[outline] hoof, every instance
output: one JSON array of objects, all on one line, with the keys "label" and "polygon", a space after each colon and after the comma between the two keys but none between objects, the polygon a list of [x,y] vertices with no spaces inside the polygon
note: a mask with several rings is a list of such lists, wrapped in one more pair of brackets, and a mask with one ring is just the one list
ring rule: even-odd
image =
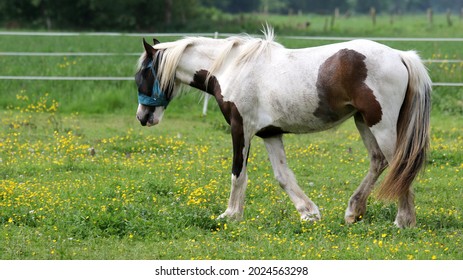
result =
[{"label": "hoof", "polygon": [[311,213],[307,214],[301,215],[301,220],[305,221],[309,221],[312,222],[321,220],[321,217],[319,213]]},{"label": "hoof", "polygon": [[394,225],[398,227],[399,228],[412,228],[416,226],[416,220],[414,219],[402,219],[396,218],[395,222],[394,220]]},{"label": "hoof", "polygon": [[352,224],[356,222],[357,220],[357,218],[353,215],[347,215],[349,216],[345,216],[345,220],[346,224]]},{"label": "hoof", "polygon": [[225,211],[225,212],[218,216],[217,219],[218,220],[227,220],[238,221],[242,220],[243,215],[241,214],[243,213],[234,213],[227,211]]},{"label": "hoof", "polygon": [[350,207],[348,207],[345,212],[345,217],[344,217],[346,224],[352,224],[361,220],[362,219],[365,212],[365,207],[360,208],[362,209],[357,209],[353,211],[352,211]]},{"label": "hoof", "polygon": [[355,216],[357,215],[347,215],[344,217],[345,219],[346,224],[352,224],[357,222],[361,220],[362,220],[363,216],[361,215]]}]

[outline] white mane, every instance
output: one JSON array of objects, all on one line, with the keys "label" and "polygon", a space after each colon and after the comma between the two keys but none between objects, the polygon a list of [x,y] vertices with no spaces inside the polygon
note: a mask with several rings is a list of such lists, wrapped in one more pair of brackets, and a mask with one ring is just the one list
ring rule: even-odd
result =
[{"label": "white mane", "polygon": [[[165,89],[174,82],[175,76],[175,72],[183,54],[188,47],[200,46],[202,44],[210,44],[214,41],[220,41],[222,49],[217,57],[213,58],[213,62],[208,71],[210,76],[222,68],[225,61],[235,47],[243,47],[239,54],[234,60],[234,65],[244,64],[261,55],[270,51],[272,47],[283,47],[274,41],[274,30],[267,25],[263,30],[264,38],[257,38],[246,35],[234,36],[220,40],[202,37],[187,37],[183,39],[172,42],[160,43],[152,47],[162,51],[162,58],[159,64],[158,73],[161,73],[160,84],[161,88]],[[143,62],[146,58],[146,52],[140,58],[138,65],[140,70]]]}]

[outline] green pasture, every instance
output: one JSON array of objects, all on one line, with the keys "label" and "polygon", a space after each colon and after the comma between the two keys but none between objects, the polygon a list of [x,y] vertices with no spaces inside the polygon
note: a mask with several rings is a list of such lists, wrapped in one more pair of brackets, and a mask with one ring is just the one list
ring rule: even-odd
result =
[{"label": "green pasture", "polygon": [[[49,81],[0,80],[0,259],[430,259],[463,259],[463,153],[463,87],[434,87],[433,97],[431,154],[425,171],[414,184],[416,195],[417,227],[409,229],[397,229],[393,224],[397,205],[370,198],[366,216],[357,224],[345,226],[343,218],[348,199],[368,170],[368,156],[352,121],[348,121],[339,127],[319,134],[284,136],[289,163],[301,186],[320,208],[322,220],[314,223],[302,222],[292,204],[274,179],[262,140],[253,139],[249,161],[249,179],[244,220],[240,222],[219,221],[215,218],[225,210],[230,190],[231,144],[228,127],[214,101],[210,102],[208,116],[201,116],[202,96],[198,91],[189,89],[170,105],[160,125],[149,129],[140,126],[134,117],[137,105],[135,83],[130,81]],[[28,57],[0,56],[0,75],[63,76],[133,76],[137,57],[123,54],[141,52],[141,38],[126,36],[67,36],[63,37],[27,36],[0,36],[0,52],[114,52],[122,55],[100,57],[92,56]],[[383,42],[395,48],[418,50],[424,59],[463,59],[460,42]],[[463,82],[463,64],[445,62],[427,65],[434,82]],[[284,38],[284,34],[277,33],[279,42],[290,48],[308,47],[331,42]],[[455,36],[463,37],[462,28]],[[440,31],[435,29],[434,36],[439,37]],[[177,38],[160,37],[161,41]],[[413,36],[418,32],[399,35]]]},{"label": "green pasture", "polygon": [[[374,23],[370,15],[351,15],[341,14],[337,17],[333,19],[333,14],[321,15],[310,14],[306,15],[279,16],[273,15],[255,15],[249,16],[249,21],[245,21],[242,27],[248,30],[251,28],[258,29],[259,22],[267,21],[275,27],[277,32],[286,33],[290,33],[295,35],[348,36],[372,36],[379,37],[383,36],[392,37],[457,37],[461,32],[463,21],[459,16],[454,14],[450,16],[450,26],[446,14],[435,14],[431,23],[426,14],[409,14],[403,15],[382,13],[377,15]],[[254,21],[254,26],[247,26],[245,22]]]}]

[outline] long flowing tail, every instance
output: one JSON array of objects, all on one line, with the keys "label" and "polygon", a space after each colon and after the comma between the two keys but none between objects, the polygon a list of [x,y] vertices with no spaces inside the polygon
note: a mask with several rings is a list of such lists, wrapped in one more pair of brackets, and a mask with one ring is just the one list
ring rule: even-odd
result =
[{"label": "long flowing tail", "polygon": [[408,87],[404,101],[401,108],[397,125],[397,135],[396,148],[393,160],[389,163],[390,169],[378,191],[377,196],[381,199],[390,200],[397,199],[408,192],[414,179],[424,166],[426,161],[427,152],[429,148],[430,121],[431,99],[432,83],[427,71],[420,58],[414,51],[399,52],[404,64],[408,70],[409,76]]}]

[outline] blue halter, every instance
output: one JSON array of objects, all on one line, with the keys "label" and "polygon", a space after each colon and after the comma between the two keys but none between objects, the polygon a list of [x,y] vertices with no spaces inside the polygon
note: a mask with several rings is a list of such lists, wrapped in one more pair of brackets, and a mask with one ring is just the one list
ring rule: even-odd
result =
[{"label": "blue halter", "polygon": [[145,69],[150,68],[155,79],[152,90],[152,92],[151,96],[149,96],[143,93],[139,92],[138,93],[138,102],[143,105],[155,107],[162,106],[166,108],[170,101],[167,98],[164,92],[161,90],[159,81],[156,75],[155,68],[154,70],[153,62],[150,62]]}]

